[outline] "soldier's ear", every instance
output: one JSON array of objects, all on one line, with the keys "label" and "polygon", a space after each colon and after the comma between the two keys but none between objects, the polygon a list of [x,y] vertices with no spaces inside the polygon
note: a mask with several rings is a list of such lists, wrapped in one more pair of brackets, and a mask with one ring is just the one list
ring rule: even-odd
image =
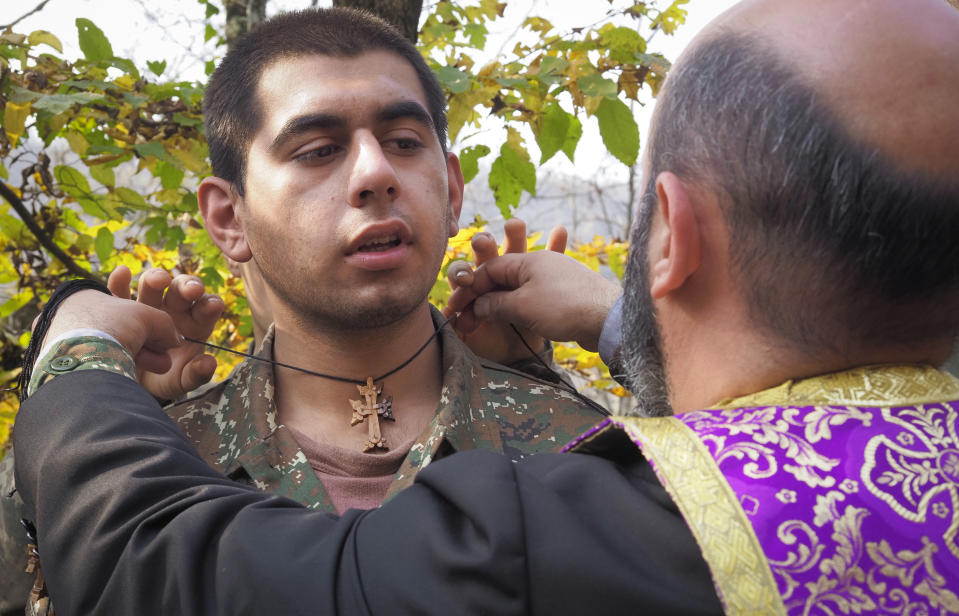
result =
[{"label": "soldier's ear", "polygon": [[212,176],[202,180],[197,192],[198,204],[207,231],[213,241],[227,257],[238,262],[247,262],[253,257],[248,245],[238,212],[243,205],[242,197],[238,195],[232,184],[224,179]]},{"label": "soldier's ear", "polygon": [[459,232],[458,219],[462,209],[464,190],[464,181],[459,161],[456,155],[452,153],[447,153],[448,194],[449,209],[450,207],[449,218],[450,223],[448,233],[450,238],[454,236]]}]

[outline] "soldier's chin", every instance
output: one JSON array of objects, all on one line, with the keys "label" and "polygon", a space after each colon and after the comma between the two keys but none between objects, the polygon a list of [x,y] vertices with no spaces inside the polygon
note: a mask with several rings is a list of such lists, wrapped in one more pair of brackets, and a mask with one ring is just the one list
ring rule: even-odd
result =
[{"label": "soldier's chin", "polygon": [[405,301],[394,298],[378,301],[373,305],[357,305],[325,315],[324,320],[341,328],[354,330],[375,329],[397,324],[406,318],[425,302],[425,298],[414,301],[409,299]]}]

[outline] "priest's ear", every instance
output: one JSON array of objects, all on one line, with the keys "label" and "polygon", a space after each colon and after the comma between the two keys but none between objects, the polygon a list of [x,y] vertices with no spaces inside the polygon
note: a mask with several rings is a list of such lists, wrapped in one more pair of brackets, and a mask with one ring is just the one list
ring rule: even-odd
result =
[{"label": "priest's ear", "polygon": [[219,177],[211,176],[202,180],[197,190],[198,204],[208,233],[213,241],[228,258],[241,263],[250,260],[252,256],[241,225],[237,212],[242,200],[231,183]]},{"label": "priest's ear", "polygon": [[649,247],[650,279],[650,291],[653,298],[660,299],[682,287],[690,276],[700,268],[701,244],[700,227],[691,195],[687,187],[679,177],[670,172],[662,172],[657,176],[656,183],[658,209],[654,217]]}]

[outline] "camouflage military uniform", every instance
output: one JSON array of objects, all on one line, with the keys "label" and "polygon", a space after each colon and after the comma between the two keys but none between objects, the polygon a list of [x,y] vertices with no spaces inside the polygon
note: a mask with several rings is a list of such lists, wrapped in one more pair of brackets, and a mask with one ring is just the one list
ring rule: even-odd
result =
[{"label": "camouflage military uniform", "polygon": [[[433,420],[415,442],[389,486],[387,499],[411,484],[416,473],[434,459],[459,451],[478,448],[500,451],[516,461],[532,453],[555,451],[602,419],[599,413],[573,395],[566,387],[475,356],[448,327],[439,333],[444,373],[440,400]],[[239,365],[227,379],[165,408],[210,465],[232,478],[296,500],[312,508],[334,512],[332,501],[287,427],[278,423],[274,395],[273,365],[248,358]],[[59,373],[90,369],[110,370],[135,378],[135,366],[129,354],[117,344],[102,339],[85,337],[65,340],[55,345],[38,363],[30,384],[30,393]],[[12,459],[3,461],[10,472],[0,477],[1,497],[13,490]],[[17,529],[17,537],[0,536],[0,544],[19,543],[14,551],[26,554],[26,537]],[[264,339],[257,354],[272,358],[272,330]],[[14,508],[16,498],[4,498],[3,508]],[[434,324],[440,320],[439,313],[434,310]]]},{"label": "camouflage military uniform", "polygon": [[[561,386],[534,378],[521,372],[476,357],[448,327],[439,334],[444,372],[441,398],[432,422],[414,443],[389,487],[387,498],[411,484],[416,473],[433,459],[461,450],[480,448],[500,451],[515,460],[536,452],[554,451],[602,418],[599,414]],[[244,360],[225,381],[166,409],[210,465],[235,480],[251,483],[259,488],[286,496],[313,508],[334,512],[331,500],[290,431],[278,422],[274,393],[273,365],[258,360]],[[272,331],[264,338],[257,355],[272,358]],[[348,418],[349,406],[345,400],[344,421]]]}]

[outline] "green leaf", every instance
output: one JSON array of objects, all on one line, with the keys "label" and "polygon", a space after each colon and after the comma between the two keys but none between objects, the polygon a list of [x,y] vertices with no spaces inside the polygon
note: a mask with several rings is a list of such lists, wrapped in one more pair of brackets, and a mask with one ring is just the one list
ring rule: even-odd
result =
[{"label": "green leaf", "polygon": [[215,68],[215,61],[211,59],[205,63],[205,75],[210,76],[214,72]]},{"label": "green leaf", "polygon": [[204,42],[208,41],[217,35],[216,29],[210,24],[206,24],[204,38]]},{"label": "green leaf", "polygon": [[136,108],[140,107],[150,99],[146,96],[140,96],[131,92],[123,92],[123,98],[124,102],[129,103],[131,107]]},{"label": "green leaf", "polygon": [[161,76],[167,66],[167,60],[163,60],[161,61],[147,61],[147,66],[151,72],[158,76]]},{"label": "green leaf", "polygon": [[599,122],[600,133],[607,148],[615,157],[628,166],[635,164],[639,149],[639,130],[632,113],[628,106],[620,100],[607,98],[602,100],[596,112],[596,116]]},{"label": "green leaf", "polygon": [[156,141],[150,141],[150,142],[139,144],[134,144],[133,149],[142,157],[153,156],[161,160],[165,158],[167,154],[162,144]]},{"label": "green leaf", "polygon": [[156,172],[164,189],[174,189],[179,187],[185,175],[183,171],[172,165],[163,161],[157,163]]},{"label": "green leaf", "polygon": [[460,163],[464,178],[465,183],[470,182],[478,173],[478,160],[491,152],[490,148],[485,145],[469,146],[463,149],[459,156]]},{"label": "green leaf", "polygon": [[121,70],[127,74],[132,76],[136,79],[140,78],[139,72],[134,63],[130,59],[114,57],[110,59],[109,64]]},{"label": "green leaf", "polygon": [[40,111],[45,111],[54,115],[61,113],[69,109],[75,104],[87,105],[93,102],[103,100],[103,95],[90,92],[78,92],[70,94],[41,95],[33,102],[33,108]]},{"label": "green leaf", "polygon": [[508,144],[501,146],[500,155],[492,165],[489,180],[489,184],[493,192],[498,208],[505,218],[510,218],[512,209],[518,206],[520,197],[523,189],[535,196],[536,184],[535,166],[515,149]]},{"label": "green leaf", "polygon": [[8,102],[12,102],[18,104],[20,104],[35,100],[39,94],[31,90],[14,85],[10,85],[8,95],[7,93]]},{"label": "green leaf", "polygon": [[82,197],[87,197],[90,193],[90,187],[86,177],[73,167],[67,166],[57,166],[54,171],[54,175],[60,189],[70,195],[77,198]]},{"label": "green leaf", "polygon": [[512,209],[518,206],[522,191],[522,187],[516,179],[507,171],[505,163],[501,155],[493,162],[489,177],[489,185],[493,192],[497,206],[504,217],[508,219],[512,217]]},{"label": "green leaf", "polygon": [[115,192],[125,206],[140,209],[148,209],[149,206],[141,194],[127,187],[119,187]]},{"label": "green leaf", "polygon": [[220,288],[226,283],[215,267],[210,266],[202,269],[197,273],[207,288]]},{"label": "green leaf", "polygon": [[92,178],[105,186],[111,187],[115,185],[115,174],[113,168],[104,164],[99,165],[93,165],[88,167],[88,170]]},{"label": "green leaf", "polygon": [[[165,250],[174,250],[181,246],[186,241],[186,236],[183,230],[178,226],[167,227],[166,232],[167,236],[164,246]],[[220,277],[219,287],[225,284]]]},{"label": "green leaf", "polygon": [[44,30],[37,30],[30,33],[28,37],[28,41],[30,45],[35,46],[41,44],[45,44],[55,49],[62,54],[63,52],[61,41],[56,36],[49,32]]},{"label": "green leaf", "polygon": [[559,74],[566,70],[569,66],[569,61],[565,58],[554,56],[543,56],[543,59],[539,63],[539,71],[540,79],[549,75],[561,76]]},{"label": "green leaf", "polygon": [[505,144],[501,149],[501,157],[504,161],[510,174],[517,179],[523,189],[535,196],[536,190],[536,170],[534,164],[528,160],[528,155],[525,157],[514,148]]},{"label": "green leaf", "polygon": [[189,127],[198,126],[203,125],[203,119],[200,117],[192,117],[180,112],[175,112],[172,119],[178,124]]},{"label": "green leaf", "polygon": [[470,87],[472,80],[471,76],[454,67],[448,66],[443,66],[435,71],[438,79],[443,86],[455,94],[460,94],[467,91]]},{"label": "green leaf", "polygon": [[502,77],[497,77],[496,82],[500,85],[504,87],[511,88],[515,88],[519,86],[525,86],[529,80],[525,77],[516,77],[512,78]]},{"label": "green leaf", "polygon": [[4,162],[0,161],[0,178],[4,179],[8,179],[9,175],[7,169],[3,163]]},{"label": "green leaf", "polygon": [[101,227],[97,233],[95,241],[95,250],[98,258],[101,263],[105,263],[113,253],[114,247],[114,234],[105,227]]},{"label": "green leaf", "polygon": [[567,133],[566,139],[561,149],[570,161],[574,163],[574,152],[583,133],[582,124],[576,116],[570,116],[570,124]]},{"label": "green leaf", "polygon": [[576,81],[580,89],[587,96],[597,97],[616,98],[618,90],[616,82],[606,78],[597,72],[580,78]]},{"label": "green leaf", "polygon": [[77,200],[84,213],[102,220],[118,220],[122,219],[122,214],[114,207],[104,199],[95,195],[84,197],[79,197]]},{"label": "green leaf", "polygon": [[104,33],[93,22],[88,19],[80,17],[75,20],[78,32],[79,42],[81,50],[88,61],[95,62],[111,59],[114,55],[112,47]]},{"label": "green leaf", "polygon": [[570,125],[570,115],[557,104],[553,103],[547,106],[543,113],[539,132],[536,136],[537,143],[541,151],[540,165],[544,163],[559,151],[565,142]]},{"label": "green leaf", "polygon": [[486,40],[488,32],[487,28],[481,24],[470,24],[463,29],[470,42],[470,46],[476,49],[483,49],[486,44]]},{"label": "green leaf", "polygon": [[207,1],[202,3],[206,5],[205,14],[205,18],[208,19],[213,16],[218,14],[220,12],[219,8],[211,2]]},{"label": "green leaf", "polygon": [[644,53],[646,49],[646,40],[633,28],[620,26],[622,27],[605,27],[601,29],[602,41],[609,51],[610,58],[616,62],[631,63],[637,53]]},{"label": "green leaf", "polygon": [[7,214],[0,214],[0,233],[5,237],[21,243],[25,241],[33,245],[35,241],[23,222],[17,217]]}]

